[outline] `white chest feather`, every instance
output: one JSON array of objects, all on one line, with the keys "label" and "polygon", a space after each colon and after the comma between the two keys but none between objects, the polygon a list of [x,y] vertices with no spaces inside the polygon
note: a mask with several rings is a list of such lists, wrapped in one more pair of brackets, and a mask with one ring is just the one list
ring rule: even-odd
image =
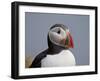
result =
[{"label": "white chest feather", "polygon": [[46,55],[48,56],[41,61],[41,66],[44,67],[50,67],[63,66],[74,66],[76,64],[75,59],[72,53],[70,53],[72,52],[68,50],[64,50],[58,54],[52,55]]}]

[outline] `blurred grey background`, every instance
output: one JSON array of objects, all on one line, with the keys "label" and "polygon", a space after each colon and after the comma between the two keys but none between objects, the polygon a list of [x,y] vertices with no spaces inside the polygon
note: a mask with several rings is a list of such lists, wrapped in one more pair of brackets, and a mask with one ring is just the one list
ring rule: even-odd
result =
[{"label": "blurred grey background", "polygon": [[37,13],[29,12],[25,12],[25,55],[26,59],[32,59],[32,61],[37,54],[38,54],[42,51],[48,48],[47,41],[47,35],[49,30],[51,26],[58,23],[58,24],[62,24],[66,25],[69,29],[73,38],[74,42],[74,48],[72,49],[70,49],[73,53],[75,57],[76,61],[76,64],[79,65],[88,65],[89,63],[89,16],[87,15],[79,15],[63,14],[46,13]]}]

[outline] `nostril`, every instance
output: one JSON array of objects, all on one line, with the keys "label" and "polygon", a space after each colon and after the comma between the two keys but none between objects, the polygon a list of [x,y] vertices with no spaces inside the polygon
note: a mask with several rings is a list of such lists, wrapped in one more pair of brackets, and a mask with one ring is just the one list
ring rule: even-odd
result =
[{"label": "nostril", "polygon": [[60,34],[60,30],[59,29],[57,33]]}]

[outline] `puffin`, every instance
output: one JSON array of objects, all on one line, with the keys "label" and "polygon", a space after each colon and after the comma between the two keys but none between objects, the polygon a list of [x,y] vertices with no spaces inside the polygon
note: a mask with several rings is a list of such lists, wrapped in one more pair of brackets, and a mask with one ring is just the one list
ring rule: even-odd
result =
[{"label": "puffin", "polygon": [[62,24],[54,24],[49,30],[47,37],[48,47],[48,48],[37,55],[30,66],[28,67],[31,68],[46,67],[58,67],[71,66],[75,66],[76,64],[75,58],[73,54],[70,50],[69,48],[74,48],[74,45],[72,37],[70,32],[67,26],[66,26]]}]

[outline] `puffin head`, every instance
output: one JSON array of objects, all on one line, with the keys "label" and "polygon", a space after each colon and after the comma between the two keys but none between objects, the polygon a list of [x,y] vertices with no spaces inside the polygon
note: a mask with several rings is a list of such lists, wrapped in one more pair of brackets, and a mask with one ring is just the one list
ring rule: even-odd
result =
[{"label": "puffin head", "polygon": [[68,49],[69,48],[73,48],[74,46],[72,37],[69,31],[68,27],[64,26],[66,25],[60,24],[57,24],[53,25],[50,29],[48,33],[48,44],[49,48],[53,48],[54,46],[58,46],[62,48]]}]

